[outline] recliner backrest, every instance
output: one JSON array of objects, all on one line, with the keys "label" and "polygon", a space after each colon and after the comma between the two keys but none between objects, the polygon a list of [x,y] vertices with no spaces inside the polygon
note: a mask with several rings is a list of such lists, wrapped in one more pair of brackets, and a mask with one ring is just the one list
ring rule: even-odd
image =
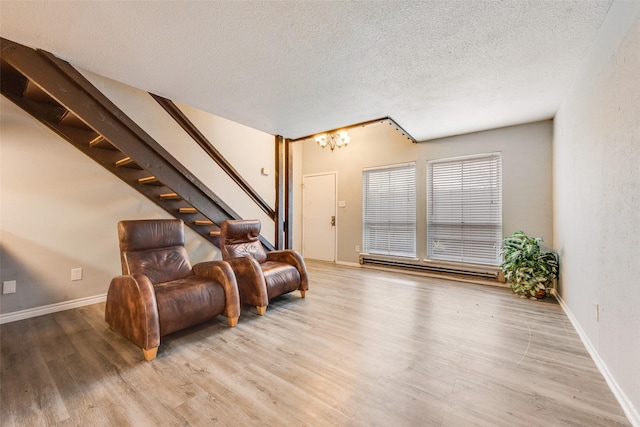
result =
[{"label": "recliner backrest", "polygon": [[228,220],[221,223],[220,227],[221,231],[220,236],[220,246],[223,258],[226,259],[240,257],[251,257],[255,259],[260,263],[266,262],[267,258],[266,253],[259,239],[261,224],[259,220]]},{"label": "recliner backrest", "polygon": [[186,251],[184,247],[184,225],[182,220],[164,219],[162,220],[142,220],[120,221],[118,225],[122,269],[123,275],[134,274],[144,274],[154,283],[161,283],[186,277],[192,275],[192,268]]}]

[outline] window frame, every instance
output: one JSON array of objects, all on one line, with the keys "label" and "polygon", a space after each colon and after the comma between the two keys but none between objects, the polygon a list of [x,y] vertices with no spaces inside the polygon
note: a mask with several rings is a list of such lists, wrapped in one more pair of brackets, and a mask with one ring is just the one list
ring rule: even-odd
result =
[{"label": "window frame", "polygon": [[[372,167],[362,169],[362,249],[365,254],[417,259],[417,162],[406,162],[396,164]],[[376,198],[374,203],[369,200],[372,192],[370,188],[372,184],[372,179],[377,172],[384,176],[385,172],[390,173],[397,171],[402,179],[394,181],[397,187],[406,183],[405,178],[401,175],[408,172],[412,175],[409,179],[411,184],[404,193],[393,194],[389,189],[394,183],[389,183],[387,194],[391,195],[386,201],[386,207],[384,198]],[[403,205],[410,209],[397,216],[395,222],[392,217],[387,218],[387,230],[382,224],[385,218],[372,218],[376,213],[384,216],[384,212],[374,212],[375,209],[387,209],[387,215],[398,213],[397,208]],[[404,202],[398,199],[404,197],[408,201]],[[374,236],[370,232],[377,227]],[[412,217],[407,222],[407,216]],[[376,243],[376,233],[379,237]],[[379,193],[385,189],[378,189]]]},{"label": "window frame", "polygon": [[[492,152],[474,155],[437,159],[427,161],[426,181],[426,252],[428,261],[440,261],[467,264],[498,266],[500,262],[500,247],[503,236],[503,211],[502,152]],[[441,188],[436,191],[433,187],[435,165],[443,167],[440,173]],[[460,176],[456,177],[454,172],[447,173],[443,168],[450,167],[453,171],[458,164],[460,168]],[[489,199],[478,199],[479,190],[486,190]],[[447,215],[455,220],[444,221],[433,217]],[[486,160],[488,171],[483,172],[479,165]],[[444,246],[440,243],[437,252],[434,247],[438,242],[445,242]],[[461,203],[455,206],[455,198],[460,198]],[[457,177],[461,182],[454,182]],[[436,196],[435,191],[441,192]],[[465,167],[467,176],[465,180]],[[467,203],[463,201],[466,197]],[[438,238],[440,236],[449,238]]]}]

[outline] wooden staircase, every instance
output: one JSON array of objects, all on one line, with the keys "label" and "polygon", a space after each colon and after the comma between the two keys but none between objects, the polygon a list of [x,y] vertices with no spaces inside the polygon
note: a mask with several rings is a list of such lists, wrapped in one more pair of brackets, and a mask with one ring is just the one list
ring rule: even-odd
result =
[{"label": "wooden staircase", "polygon": [[[1,38],[1,93],[6,97],[129,185],[211,242],[218,246],[219,224],[226,219],[240,219],[239,215],[201,182],[69,64],[42,50],[35,50]],[[274,250],[273,246],[260,235],[263,245],[269,250]]]}]

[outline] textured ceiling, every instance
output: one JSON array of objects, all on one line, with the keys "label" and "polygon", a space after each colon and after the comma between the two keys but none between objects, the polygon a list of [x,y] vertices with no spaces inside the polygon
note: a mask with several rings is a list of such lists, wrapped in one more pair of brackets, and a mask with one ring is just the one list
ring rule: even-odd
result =
[{"label": "textured ceiling", "polygon": [[389,115],[418,140],[423,140],[551,118],[581,65],[612,1],[471,1],[357,1],[308,1],[100,2],[0,2],[0,34],[5,38],[54,53],[73,65],[273,134],[295,138]]}]

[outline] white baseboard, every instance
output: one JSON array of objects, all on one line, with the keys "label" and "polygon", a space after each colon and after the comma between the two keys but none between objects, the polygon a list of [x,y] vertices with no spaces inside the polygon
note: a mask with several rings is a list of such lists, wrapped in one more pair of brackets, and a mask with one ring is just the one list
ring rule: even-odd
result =
[{"label": "white baseboard", "polygon": [[88,297],[37,307],[4,314],[0,314],[0,324],[8,323],[48,314],[102,302],[106,301],[106,294],[99,295]]},{"label": "white baseboard", "polygon": [[340,265],[354,267],[358,267],[358,268],[362,267],[362,265],[358,263],[342,261],[335,261],[336,266],[337,265]]},{"label": "white baseboard", "polygon": [[633,404],[628,398],[608,369],[607,365],[600,357],[597,351],[591,343],[586,334],[571,312],[569,308],[558,293],[554,292],[556,298],[578,334],[598,369],[603,376],[609,387],[621,406],[626,416],[634,427],[640,427],[640,414]]}]

